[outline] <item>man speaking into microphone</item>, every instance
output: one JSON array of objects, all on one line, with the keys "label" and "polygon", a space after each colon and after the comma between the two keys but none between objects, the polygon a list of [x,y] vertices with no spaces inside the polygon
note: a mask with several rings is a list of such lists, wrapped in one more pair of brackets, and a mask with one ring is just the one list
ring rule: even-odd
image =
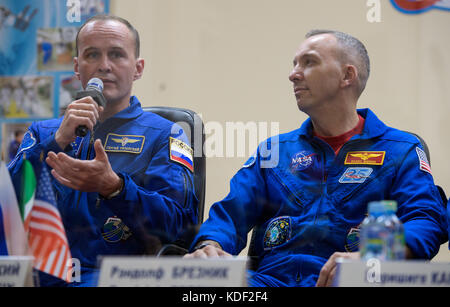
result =
[{"label": "man speaking into microphone", "polygon": [[[24,152],[34,166],[39,165],[41,153],[45,154],[45,161],[51,169],[56,197],[68,239],[72,256],[81,262],[81,282],[71,284],[94,286],[97,272],[97,255],[151,254],[156,252],[161,243],[158,236],[175,240],[182,230],[196,221],[197,198],[194,194],[192,156],[187,158],[184,164],[178,159],[172,159],[171,152],[182,146],[189,155],[189,145],[186,137],[179,126],[152,113],[143,111],[137,97],[131,95],[133,82],[141,78],[144,68],[144,60],[139,57],[139,35],[135,28],[127,21],[119,17],[107,15],[98,15],[88,20],[79,30],[76,40],[77,55],[74,59],[74,71],[86,91],[93,78],[98,78],[103,85],[103,91],[99,85],[97,95],[103,95],[106,103],[101,107],[91,95],[76,100],[69,104],[62,118],[33,123],[27,132],[18,154],[9,167],[13,177],[19,177]],[[56,285],[50,276],[41,274],[41,285]],[[76,131],[86,127],[86,136],[77,136]]]}]

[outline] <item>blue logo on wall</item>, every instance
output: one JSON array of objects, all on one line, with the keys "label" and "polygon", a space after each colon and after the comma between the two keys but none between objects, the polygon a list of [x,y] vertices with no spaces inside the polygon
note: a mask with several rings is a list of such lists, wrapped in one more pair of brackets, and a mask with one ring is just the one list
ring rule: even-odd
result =
[{"label": "blue logo on wall", "polygon": [[404,13],[409,14],[417,14],[425,12],[434,9],[450,11],[450,0],[419,0],[421,1],[413,0],[391,0],[392,5],[398,10]]}]

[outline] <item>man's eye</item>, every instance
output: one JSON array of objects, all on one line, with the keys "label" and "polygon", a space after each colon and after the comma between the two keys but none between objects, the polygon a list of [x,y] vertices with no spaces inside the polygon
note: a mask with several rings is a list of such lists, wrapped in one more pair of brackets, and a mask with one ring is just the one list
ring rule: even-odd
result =
[{"label": "man's eye", "polygon": [[110,55],[112,58],[119,58],[123,56],[124,55],[120,52],[111,52]]},{"label": "man's eye", "polygon": [[90,52],[92,53],[88,53],[86,56],[86,58],[90,59],[94,59],[98,57],[98,53],[96,52]]}]

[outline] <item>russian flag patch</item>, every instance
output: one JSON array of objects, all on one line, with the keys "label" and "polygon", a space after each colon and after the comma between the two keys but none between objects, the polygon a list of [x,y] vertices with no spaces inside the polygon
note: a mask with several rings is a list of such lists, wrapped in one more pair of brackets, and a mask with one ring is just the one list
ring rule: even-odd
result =
[{"label": "russian flag patch", "polygon": [[193,150],[187,144],[180,140],[170,137],[170,160],[174,161],[181,164],[187,168],[192,172],[194,172],[193,154]]}]

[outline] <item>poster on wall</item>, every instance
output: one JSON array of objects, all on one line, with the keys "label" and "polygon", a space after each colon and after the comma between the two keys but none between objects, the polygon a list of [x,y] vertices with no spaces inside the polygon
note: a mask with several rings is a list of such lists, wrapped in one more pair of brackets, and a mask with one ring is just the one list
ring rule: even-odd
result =
[{"label": "poster on wall", "polygon": [[0,144],[3,158],[7,161],[10,144],[14,143],[15,134],[18,130],[22,130],[33,121],[59,117],[70,102],[74,100],[76,92],[81,90],[81,83],[75,76],[73,72],[73,58],[75,54],[75,40],[78,29],[89,17],[99,14],[109,12],[109,0],[0,0]]},{"label": "poster on wall", "polygon": [[28,121],[56,117],[60,114],[60,110],[70,102],[76,90],[81,89],[81,84],[75,81],[67,81],[73,73],[73,58],[75,54],[75,39],[78,29],[85,20],[91,16],[109,11],[109,0],[4,0],[0,0],[0,99],[1,103],[0,118],[7,122]]},{"label": "poster on wall", "polygon": [[417,14],[426,12],[433,9],[439,10],[450,11],[450,0],[423,0],[419,1],[403,0],[390,0],[393,6],[398,10],[403,13],[410,14]]}]

